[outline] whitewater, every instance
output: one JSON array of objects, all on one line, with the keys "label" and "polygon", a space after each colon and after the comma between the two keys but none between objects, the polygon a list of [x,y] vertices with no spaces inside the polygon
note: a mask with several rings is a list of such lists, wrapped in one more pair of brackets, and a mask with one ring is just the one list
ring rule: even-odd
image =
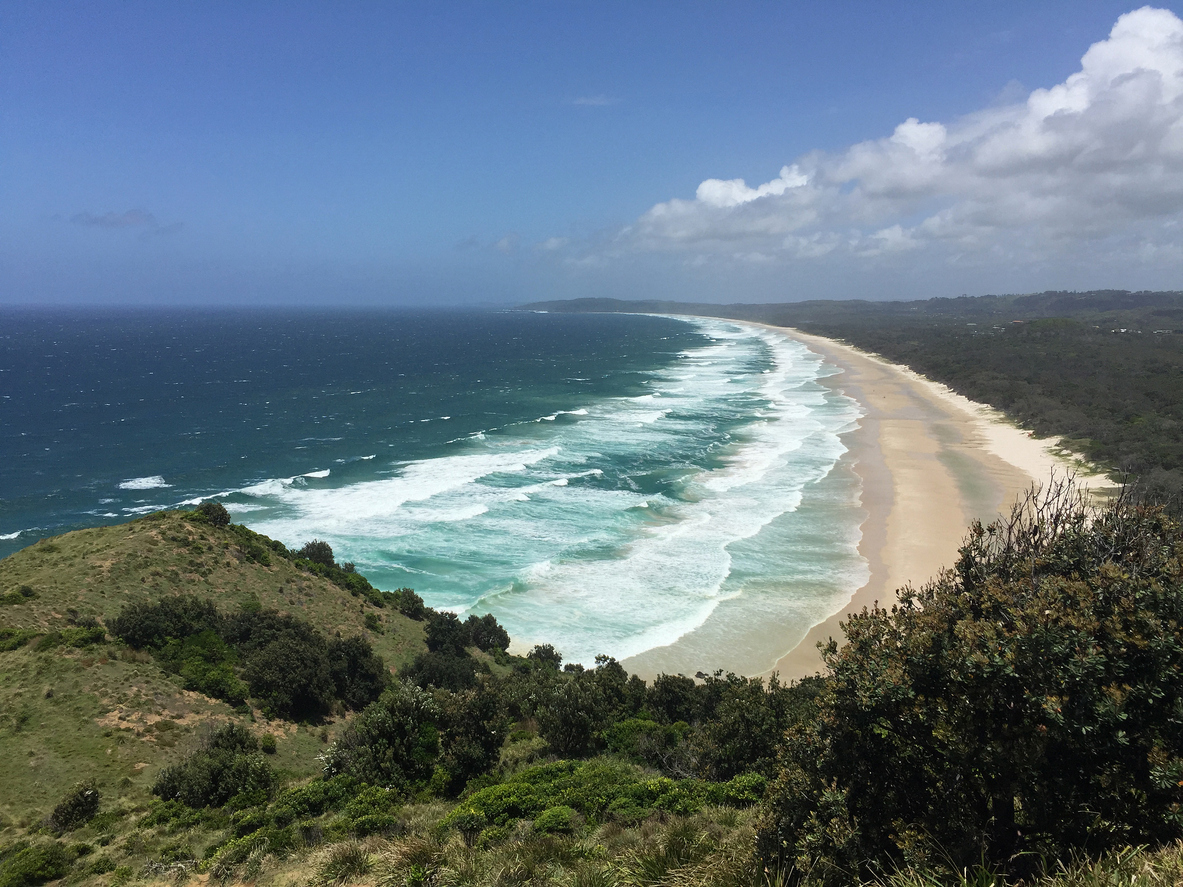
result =
[{"label": "whitewater", "polygon": [[[630,318],[567,320],[522,314],[498,319],[505,331],[490,349],[413,373],[394,359],[385,378],[361,378],[361,370],[344,371],[317,396],[337,412],[303,416],[277,381],[260,382],[255,401],[241,399],[252,376],[243,368],[226,368],[225,390],[210,380],[181,389],[216,398],[205,405],[211,415],[229,413],[227,394],[243,402],[242,421],[221,432],[224,444],[243,436],[241,460],[250,460],[248,423],[286,444],[248,470],[223,457],[207,465],[129,462],[81,485],[75,523],[94,524],[217,497],[237,521],[293,547],[320,538],[382,589],[412,587],[432,606],[461,614],[492,614],[508,629],[519,652],[537,643],[554,643],[567,661],[593,664],[598,653],[624,659],[692,634],[714,615],[763,628],[740,645],[726,635],[701,654],[707,665],[753,674],[765,670],[811,626],[839,608],[867,576],[859,550],[858,482],[841,469],[844,433],[858,425],[859,404],[823,382],[835,370],[800,343],[763,328],[709,318]],[[496,369],[509,341],[568,335],[541,364],[528,347]],[[212,418],[183,432],[199,457],[211,443]],[[28,545],[34,534],[0,524],[1,538]],[[615,358],[605,344],[623,331],[632,337]],[[51,527],[61,515],[29,513],[27,523]],[[446,334],[431,327],[436,355]],[[287,470],[267,475],[267,464]]]}]

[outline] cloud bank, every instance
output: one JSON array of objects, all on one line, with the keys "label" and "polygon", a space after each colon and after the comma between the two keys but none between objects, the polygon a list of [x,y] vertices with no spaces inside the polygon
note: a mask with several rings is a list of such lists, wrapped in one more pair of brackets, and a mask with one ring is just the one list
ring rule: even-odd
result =
[{"label": "cloud bank", "polygon": [[121,213],[109,212],[99,215],[88,212],[82,212],[71,217],[71,222],[84,227],[110,230],[139,229],[141,240],[156,236],[164,236],[177,233],[183,227],[183,223],[177,222],[162,226],[153,214],[134,209]]},{"label": "cloud bank", "polygon": [[811,153],[782,168],[777,178],[752,188],[741,179],[708,179],[699,185],[694,199],[673,199],[654,206],[616,236],[607,253],[682,253],[700,262],[714,258],[800,264],[861,263],[872,267],[902,256],[968,267],[1005,262],[1017,267],[1084,259],[1093,264],[1183,266],[1179,221],[1183,213],[1183,22],[1170,11],[1145,7],[1121,16],[1106,39],[1088,48],[1078,71],[1056,86],[1030,92],[1025,101],[980,111],[948,123],[905,119],[890,136],[857,144],[839,153]]}]

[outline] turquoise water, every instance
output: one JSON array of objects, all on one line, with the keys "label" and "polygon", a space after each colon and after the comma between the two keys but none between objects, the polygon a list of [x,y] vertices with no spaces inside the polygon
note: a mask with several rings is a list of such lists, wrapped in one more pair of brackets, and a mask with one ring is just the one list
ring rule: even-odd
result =
[{"label": "turquoise water", "polygon": [[[622,658],[670,643],[726,612],[730,621],[784,626],[787,638],[839,608],[866,575],[858,552],[857,482],[837,468],[845,451],[840,435],[860,418],[857,403],[820,383],[833,369],[801,345],[770,331],[724,321],[651,317],[471,314],[285,319],[251,315],[127,318],[120,327],[93,332],[93,322],[25,318],[43,353],[53,358],[46,387],[39,367],[3,365],[6,454],[0,532],[10,550],[52,533],[217,495],[238,521],[293,546],[320,537],[382,588],[413,587],[435,607],[497,616],[520,647],[553,642],[569,661],[590,663],[599,652]],[[715,629],[700,659],[748,673],[765,669],[791,645],[772,630],[760,644]],[[30,406],[29,391],[6,383],[23,371],[28,386],[42,385],[41,407]],[[131,361],[117,385],[102,370]],[[13,467],[23,461],[41,471],[31,479]]]}]

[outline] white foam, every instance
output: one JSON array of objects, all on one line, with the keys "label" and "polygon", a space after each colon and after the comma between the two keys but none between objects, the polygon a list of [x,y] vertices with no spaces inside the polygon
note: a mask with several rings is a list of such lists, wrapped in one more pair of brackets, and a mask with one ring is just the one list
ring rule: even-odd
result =
[{"label": "white foam", "polygon": [[19,530],[13,533],[5,534],[0,534],[0,540],[4,541],[8,541],[13,540],[19,537],[24,530]]},{"label": "white foam", "polygon": [[325,478],[330,476],[331,469],[324,469],[303,474],[302,477],[311,478]]},{"label": "white foam", "polygon": [[128,479],[118,484],[118,489],[129,490],[143,490],[172,487],[159,475],[150,476]]},{"label": "white foam", "polygon": [[161,506],[155,505],[142,505],[144,506],[130,507],[126,507],[122,509],[125,514],[145,514],[161,510]]},{"label": "white foam", "polygon": [[[315,535],[330,542],[339,556],[366,565],[367,576],[382,588],[412,582],[430,604],[460,611],[493,612],[518,642],[555,642],[569,661],[590,663],[598,652],[623,657],[670,642],[705,623],[717,607],[744,599],[745,580],[733,577],[733,547],[750,562],[768,528],[800,505],[807,487],[827,475],[844,451],[838,435],[859,418],[855,403],[815,383],[826,367],[799,343],[727,321],[695,321],[712,339],[648,378],[649,394],[603,399],[576,410],[561,410],[508,427],[491,428],[448,443],[447,455],[395,465],[394,475],[340,486],[304,484],[302,477],[266,480],[237,491],[269,511],[254,528],[293,545]],[[846,577],[851,544],[842,530],[826,555],[831,574]],[[585,416],[581,421],[555,422],[559,415]]]}]

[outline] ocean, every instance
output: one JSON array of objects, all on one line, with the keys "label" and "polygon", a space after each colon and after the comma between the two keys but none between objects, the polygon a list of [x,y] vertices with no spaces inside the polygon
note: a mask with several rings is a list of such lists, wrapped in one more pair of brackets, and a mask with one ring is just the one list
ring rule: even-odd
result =
[{"label": "ocean", "polygon": [[822,382],[834,370],[804,346],[768,330],[721,320],[632,315],[582,315],[486,311],[12,311],[0,317],[0,557],[50,535],[217,497],[237,521],[295,548],[314,538],[330,542],[338,561],[351,561],[379,588],[413,587],[432,606],[466,614],[494,613],[520,649],[552,642],[567,660],[591,664],[598,653],[622,659],[670,643],[724,614],[734,629],[695,653],[705,670],[763,671],[865,581],[866,565],[859,555],[858,485],[840,436],[860,419],[859,404]]}]

